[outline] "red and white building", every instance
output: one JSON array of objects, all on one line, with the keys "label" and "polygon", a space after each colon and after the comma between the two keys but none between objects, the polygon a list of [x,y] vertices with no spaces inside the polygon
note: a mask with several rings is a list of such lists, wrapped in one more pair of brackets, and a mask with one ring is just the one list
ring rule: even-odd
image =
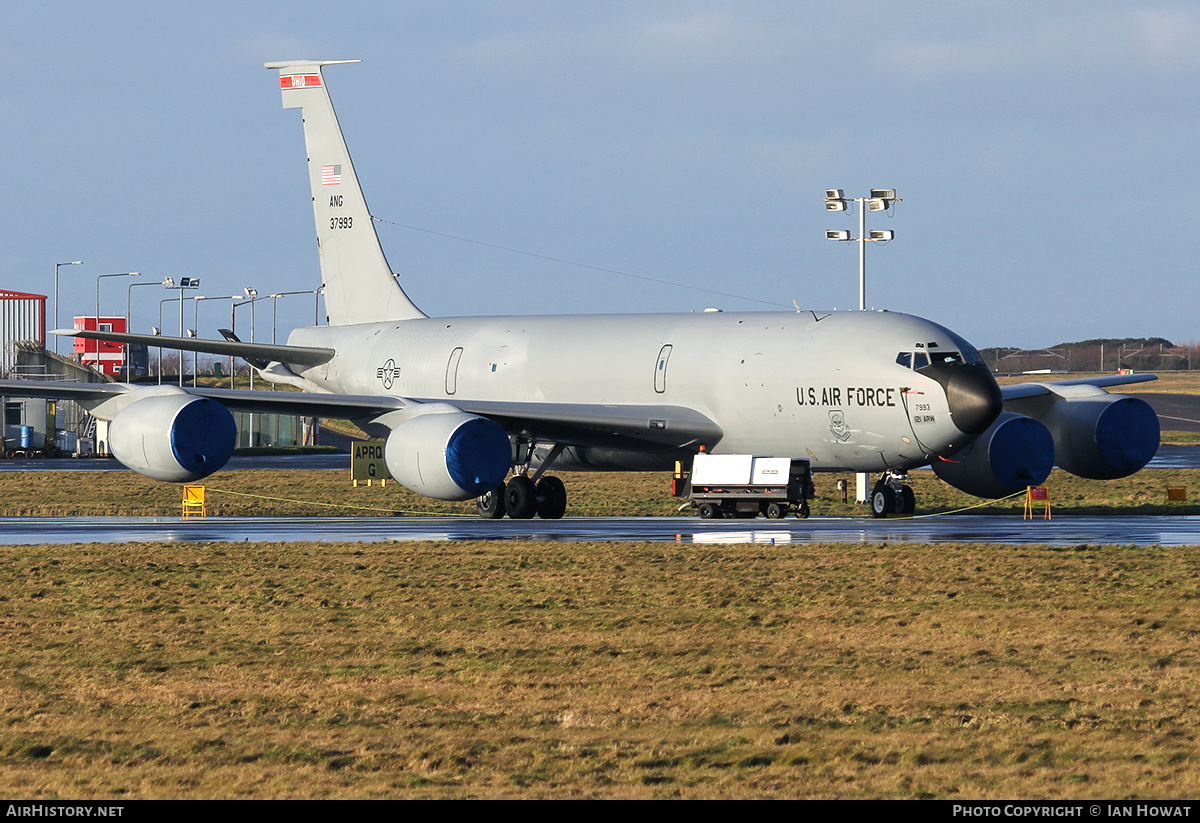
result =
[{"label": "red and white building", "polygon": [[[119,376],[126,363],[126,348],[123,344],[93,339],[74,338],[74,353],[80,362],[112,377]],[[124,333],[126,329],[126,319],[122,316],[111,317],[78,316],[74,318],[74,329],[81,330]]]}]

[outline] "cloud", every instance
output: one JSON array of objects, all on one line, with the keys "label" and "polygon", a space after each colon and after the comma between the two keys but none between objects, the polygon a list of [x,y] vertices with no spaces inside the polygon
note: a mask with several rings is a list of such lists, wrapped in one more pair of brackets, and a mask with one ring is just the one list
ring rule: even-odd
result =
[{"label": "cloud", "polygon": [[912,39],[884,50],[882,59],[887,67],[913,82],[920,83],[986,76],[1016,77],[1075,76],[1138,75],[1189,72],[1200,66],[1200,18],[1196,13],[1177,9],[1144,9],[1118,12],[1103,10],[1071,16],[1057,16],[1038,20],[1023,31],[1012,28],[990,36],[978,37],[973,32],[956,37],[952,35],[939,39]]},{"label": "cloud", "polygon": [[1200,24],[1195,13],[1175,9],[1171,10],[1140,10],[1131,14],[1132,30],[1135,44],[1145,58],[1159,68],[1170,71],[1195,69],[1200,63]]}]

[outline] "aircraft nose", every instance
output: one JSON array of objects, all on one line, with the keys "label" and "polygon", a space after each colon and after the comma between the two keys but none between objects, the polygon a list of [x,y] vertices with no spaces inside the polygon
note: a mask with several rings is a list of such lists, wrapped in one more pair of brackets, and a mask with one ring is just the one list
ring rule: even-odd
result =
[{"label": "aircraft nose", "polygon": [[955,426],[965,434],[974,435],[982,433],[999,415],[1003,409],[1003,398],[1000,388],[986,365],[981,363],[942,363],[922,368],[918,372],[936,380],[945,391],[950,412]]}]

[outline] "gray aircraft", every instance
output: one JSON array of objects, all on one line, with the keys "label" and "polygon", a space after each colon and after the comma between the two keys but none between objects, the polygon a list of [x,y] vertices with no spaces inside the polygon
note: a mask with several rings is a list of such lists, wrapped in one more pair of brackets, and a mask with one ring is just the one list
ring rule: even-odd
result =
[{"label": "gray aircraft", "polygon": [[293,330],[286,345],[172,338],[135,334],[64,332],[78,336],[243,357],[268,381],[306,391],[249,391],[121,384],[38,384],[0,380],[0,392],[30,396],[72,397],[110,426],[110,450],[127,467],[159,480],[187,483],[222,468],[236,444],[232,409],[350,418],[385,442],[385,463],[395,479],[421,495],[444,500],[477,500],[484,517],[562,517],[567,499],[564,483],[549,471],[669,470],[700,452],[761,454],[807,458],[815,471],[882,473],[870,499],[875,516],[914,511],[913,493],[902,482],[908,470],[931,464],[940,478],[975,496],[999,497],[1044,481],[1054,464],[1086,478],[1116,478],[1136,472],[1158,449],[1158,418],[1143,400],[1106,393],[1103,386],[1155,378],[1146,374],[1000,387],[971,343],[938,323],[900,313],[823,311],[557,316],[426,317],[402,291],[383,253],[327,90],[322,68],[342,61],[268,62],[279,74],[283,106],[302,111],[328,325]]}]

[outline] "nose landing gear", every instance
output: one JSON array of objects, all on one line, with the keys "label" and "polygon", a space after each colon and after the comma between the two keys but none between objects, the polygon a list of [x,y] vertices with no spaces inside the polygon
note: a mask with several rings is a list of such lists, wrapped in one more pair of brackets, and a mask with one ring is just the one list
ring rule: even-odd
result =
[{"label": "nose landing gear", "polygon": [[873,488],[870,498],[872,516],[876,518],[885,518],[889,516],[912,516],[915,510],[915,496],[911,488],[901,482],[909,479],[908,475],[889,471],[883,474]]}]

